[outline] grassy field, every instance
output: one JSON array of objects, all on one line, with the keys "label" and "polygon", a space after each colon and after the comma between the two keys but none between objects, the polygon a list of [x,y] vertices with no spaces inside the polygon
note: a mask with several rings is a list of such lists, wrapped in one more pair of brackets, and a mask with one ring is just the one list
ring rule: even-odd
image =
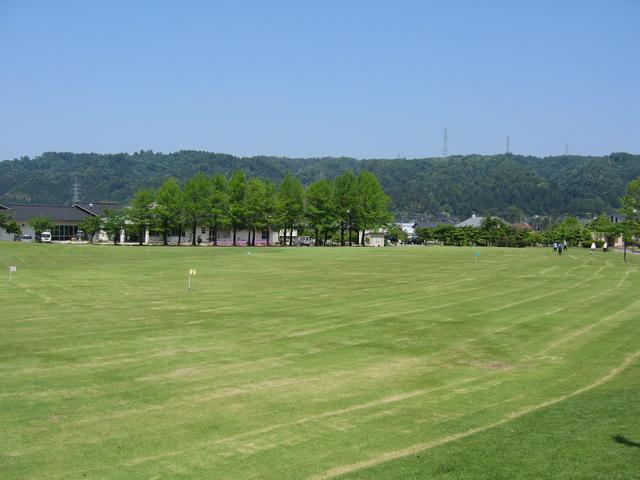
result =
[{"label": "grassy field", "polygon": [[[640,257],[624,265],[620,253],[600,254],[573,248],[559,258],[546,249],[483,249],[476,262],[471,248],[316,249],[312,248],[167,248],[13,244],[0,243],[0,266],[4,271],[0,291],[0,479],[303,478],[387,479],[408,478],[593,478],[640,478]],[[192,291],[186,290],[188,268],[197,268]],[[8,265],[18,266],[12,285],[8,285]]]}]

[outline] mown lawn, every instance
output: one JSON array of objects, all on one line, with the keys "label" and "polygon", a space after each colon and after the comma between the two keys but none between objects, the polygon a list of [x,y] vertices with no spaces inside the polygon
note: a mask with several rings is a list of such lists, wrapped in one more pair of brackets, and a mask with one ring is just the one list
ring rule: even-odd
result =
[{"label": "mown lawn", "polygon": [[[0,267],[5,271],[0,290],[0,479],[135,478],[334,478],[639,478],[640,470],[640,257],[623,264],[622,256],[572,249],[559,258],[546,249],[483,249],[477,262],[470,248],[168,248],[16,244],[0,242]],[[192,291],[187,290],[187,269],[197,268]],[[18,266],[12,285],[8,285],[8,265]]]}]

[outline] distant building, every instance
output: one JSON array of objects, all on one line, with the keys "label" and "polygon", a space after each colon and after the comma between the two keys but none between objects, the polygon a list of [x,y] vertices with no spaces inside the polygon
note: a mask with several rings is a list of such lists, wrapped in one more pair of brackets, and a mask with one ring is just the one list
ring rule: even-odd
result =
[{"label": "distant building", "polygon": [[[478,228],[482,226],[482,223],[486,217],[475,215],[477,214],[472,214],[472,216],[465,220],[453,226],[458,227],[474,227]],[[507,225],[512,225],[506,221],[499,217],[490,217],[498,220],[503,223]]]},{"label": "distant building", "polygon": [[617,223],[621,223],[625,221],[626,219],[624,216],[617,213],[610,213],[609,215],[609,219],[612,223],[616,224]]},{"label": "distant building", "polygon": [[[79,239],[79,223],[88,216],[98,216],[102,218],[106,209],[120,210],[123,206],[113,203],[97,203],[95,204],[75,204],[71,206],[51,205],[5,204],[0,204],[0,212],[4,212],[14,219],[19,225],[23,235],[29,235],[35,239],[35,232],[30,223],[34,217],[45,217],[51,220],[54,226],[51,232],[53,241],[68,241],[74,239]],[[15,236],[6,233],[3,229],[0,229],[0,240],[13,240]]]},{"label": "distant building", "polygon": [[373,247],[384,247],[385,243],[385,239],[386,231],[382,230],[376,230],[372,231],[365,232],[365,245]]},{"label": "distant building", "polygon": [[396,223],[397,226],[400,227],[407,236],[407,240],[409,243],[413,242],[416,238],[416,234],[415,230],[416,226],[416,222],[409,222],[407,223]]},{"label": "distant building", "polygon": [[[57,241],[77,238],[78,232],[78,224],[89,214],[75,207],[69,206],[34,205],[12,204],[0,205],[0,211],[9,215],[17,222],[21,229],[23,235],[29,235],[35,239],[35,232],[29,222],[36,217],[46,217],[52,220],[54,227],[52,231],[52,239]],[[14,236],[6,233],[4,230],[0,229],[0,240],[13,240]]]},{"label": "distant building", "polygon": [[475,215],[477,214],[471,214],[473,215],[469,218],[461,222],[454,225],[456,227],[479,227],[481,226],[484,219],[484,217],[480,216]]},{"label": "distant building", "polygon": [[77,203],[72,205],[94,216],[98,216],[102,218],[106,216],[106,211],[112,211],[121,210],[127,207],[123,205],[111,202],[101,202],[97,203]]},{"label": "distant building", "polygon": [[[203,225],[197,227],[195,239],[197,244],[208,245],[213,244],[215,240],[218,246],[229,246],[233,245],[233,231],[227,227],[218,229],[216,238],[216,231],[209,226]],[[255,231],[255,246],[276,245],[285,238],[280,236],[278,231],[274,229]],[[191,244],[193,239],[193,233],[191,228],[187,227],[180,235],[176,230],[169,233],[167,240],[170,245],[177,245],[179,241],[183,245]],[[238,229],[236,232],[236,246],[243,246],[249,245],[253,239],[253,233],[246,229]],[[163,240],[162,232],[156,232],[150,233],[147,229],[143,243],[148,244],[161,244]],[[294,240],[298,236],[294,234]]]},{"label": "distant building", "polygon": [[530,224],[525,222],[520,222],[522,223],[517,223],[513,224],[513,227],[518,230],[529,231],[527,232],[534,231],[534,227]]},{"label": "distant building", "polygon": [[434,229],[438,227],[440,225],[448,223],[446,222],[422,221],[420,221],[415,223],[414,227],[417,231],[417,229],[427,228]]}]

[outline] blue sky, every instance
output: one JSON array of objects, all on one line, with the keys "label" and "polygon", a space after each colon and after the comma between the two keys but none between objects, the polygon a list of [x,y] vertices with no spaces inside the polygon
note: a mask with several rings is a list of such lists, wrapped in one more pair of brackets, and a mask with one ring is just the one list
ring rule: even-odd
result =
[{"label": "blue sky", "polygon": [[0,0],[0,159],[38,155],[45,151],[120,152],[147,149],[164,152],[195,149],[243,155],[342,156],[369,158],[440,156],[444,126],[448,125],[450,154],[503,153],[507,133],[514,153],[538,155],[562,154],[568,142],[570,153],[602,155],[615,151],[640,152],[640,0],[585,1],[328,1],[318,2],[74,1],[51,2]]}]

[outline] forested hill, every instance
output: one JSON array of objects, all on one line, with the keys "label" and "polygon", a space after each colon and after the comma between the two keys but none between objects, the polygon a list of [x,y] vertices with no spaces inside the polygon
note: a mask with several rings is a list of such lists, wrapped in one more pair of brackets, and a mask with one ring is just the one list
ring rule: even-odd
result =
[{"label": "forested hill", "polygon": [[640,176],[640,155],[617,153],[604,157],[566,156],[538,158],[511,154],[490,156],[473,155],[418,159],[392,159],[312,158],[306,159],[271,157],[242,158],[223,154],[194,151],[183,151],[167,154],[143,151],[132,154],[100,154],[46,153],[39,157],[0,162],[0,203],[25,203],[70,204],[72,199],[72,185],[76,180],[82,189],[81,200],[87,202],[112,201],[127,202],[136,190],[149,187],[156,188],[170,175],[183,182],[197,172],[229,174],[240,168],[249,175],[279,182],[287,172],[292,172],[305,184],[321,178],[333,178],[346,170],[368,170],[376,174],[386,192],[392,199],[395,213],[412,212],[435,213],[445,211],[461,217],[474,212],[512,217],[520,211],[529,214],[577,214],[597,213],[617,207],[617,201],[629,181]]}]

